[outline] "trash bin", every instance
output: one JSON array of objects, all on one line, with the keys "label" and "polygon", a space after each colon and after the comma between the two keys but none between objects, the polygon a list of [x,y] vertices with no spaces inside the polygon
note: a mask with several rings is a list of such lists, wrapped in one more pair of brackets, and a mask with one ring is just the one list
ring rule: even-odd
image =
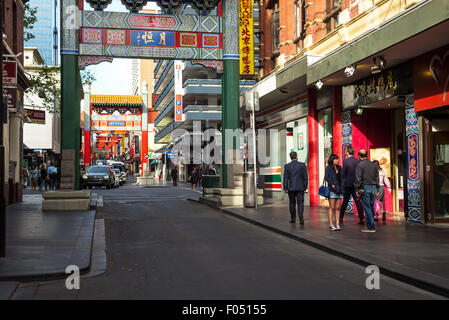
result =
[{"label": "trash bin", "polygon": [[256,193],[254,182],[254,171],[248,171],[243,173],[243,188],[244,206],[247,207],[255,207],[255,191]]}]

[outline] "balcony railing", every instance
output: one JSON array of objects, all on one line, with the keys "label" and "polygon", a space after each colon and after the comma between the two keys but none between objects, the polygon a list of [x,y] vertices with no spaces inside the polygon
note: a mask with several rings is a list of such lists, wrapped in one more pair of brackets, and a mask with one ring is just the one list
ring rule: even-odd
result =
[{"label": "balcony railing", "polygon": [[154,92],[157,92],[160,86],[161,86],[165,79],[168,73],[169,74],[172,70],[173,72],[173,64],[174,64],[173,60],[166,65],[165,70],[163,70],[161,75],[157,82],[156,83],[154,87]]},{"label": "balcony railing", "polygon": [[156,126],[167,116],[169,112],[173,112],[174,104],[174,98],[170,100],[170,101],[162,110],[155,119],[154,124]]},{"label": "balcony railing", "polygon": [[174,85],[174,77],[173,77],[168,84],[163,90],[159,96],[156,100],[154,104],[154,108],[157,110],[159,109],[158,106],[160,105]]}]

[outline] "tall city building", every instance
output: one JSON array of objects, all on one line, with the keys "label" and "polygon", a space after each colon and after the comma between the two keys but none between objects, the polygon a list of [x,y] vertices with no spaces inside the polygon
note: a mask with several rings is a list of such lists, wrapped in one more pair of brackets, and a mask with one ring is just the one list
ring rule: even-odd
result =
[{"label": "tall city building", "polygon": [[36,47],[39,51],[44,61],[45,65],[59,65],[58,56],[58,27],[59,23],[58,0],[30,0],[29,2],[30,8],[37,8],[36,18],[37,16],[37,21],[30,32],[36,37],[25,42],[27,47]]}]

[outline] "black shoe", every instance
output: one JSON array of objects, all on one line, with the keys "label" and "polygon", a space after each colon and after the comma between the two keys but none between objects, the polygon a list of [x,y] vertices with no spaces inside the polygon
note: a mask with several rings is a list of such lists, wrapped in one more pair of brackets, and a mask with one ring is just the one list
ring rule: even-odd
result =
[{"label": "black shoe", "polygon": [[344,223],[343,219],[339,219],[339,223],[343,225]]},{"label": "black shoe", "polygon": [[292,220],[288,221],[293,224],[297,222],[293,220]]},{"label": "black shoe", "polygon": [[364,220],[361,220],[357,223],[360,225],[364,225]]},{"label": "black shoe", "polygon": [[374,220],[376,222],[378,222],[379,218],[378,220],[378,217],[375,217]]},{"label": "black shoe", "polygon": [[382,221],[385,222],[386,222],[386,212],[383,212],[382,217]]},{"label": "black shoe", "polygon": [[300,225],[304,225],[304,219],[300,219]]}]

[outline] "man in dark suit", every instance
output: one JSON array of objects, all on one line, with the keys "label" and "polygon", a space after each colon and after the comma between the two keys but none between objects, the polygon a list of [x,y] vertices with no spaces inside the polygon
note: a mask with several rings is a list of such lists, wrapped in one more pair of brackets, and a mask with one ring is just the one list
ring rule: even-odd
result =
[{"label": "man in dark suit", "polygon": [[363,208],[360,199],[357,197],[356,192],[354,185],[356,174],[356,169],[360,162],[360,160],[354,157],[354,149],[352,146],[348,146],[345,151],[346,155],[346,158],[343,162],[343,171],[345,179],[344,184],[345,189],[344,192],[344,198],[340,210],[340,223],[343,223],[344,214],[345,214],[351,195],[355,202],[360,221],[359,220],[359,224],[363,224],[364,218]]},{"label": "man in dark suit", "polygon": [[283,187],[286,193],[288,193],[289,199],[289,206],[291,217],[290,223],[296,223],[296,203],[298,206],[298,214],[301,225],[304,225],[303,213],[304,209],[304,192],[307,188],[308,184],[308,176],[305,164],[297,161],[297,152],[291,152],[290,157],[292,161],[284,166],[284,172]]}]

